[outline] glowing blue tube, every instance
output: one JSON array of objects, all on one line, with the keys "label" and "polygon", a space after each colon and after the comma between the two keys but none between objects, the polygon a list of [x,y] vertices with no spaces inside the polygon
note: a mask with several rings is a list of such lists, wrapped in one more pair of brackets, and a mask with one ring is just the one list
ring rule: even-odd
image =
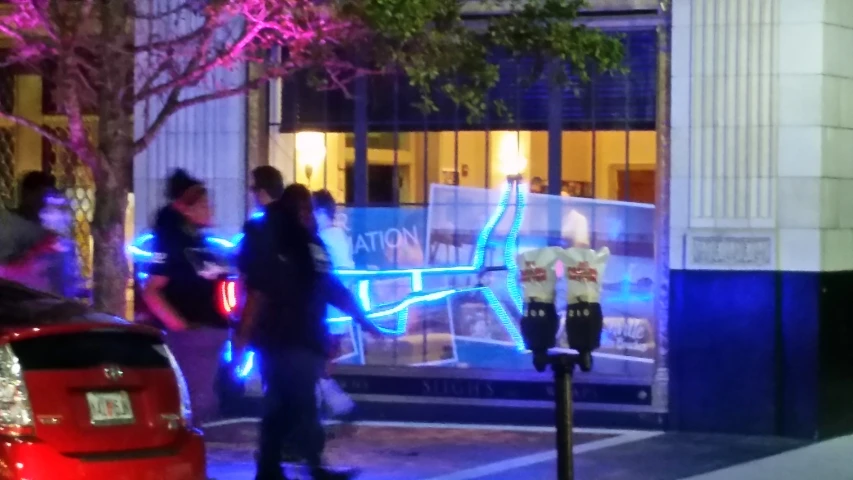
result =
[{"label": "glowing blue tube", "polygon": [[[521,296],[517,282],[518,268],[515,261],[520,230],[526,205],[524,187],[517,183],[507,183],[502,187],[497,207],[478,236],[471,265],[398,269],[383,270],[379,271],[358,269],[335,271],[341,278],[358,278],[358,297],[367,314],[381,332],[390,336],[403,336],[407,329],[409,308],[420,304],[437,301],[444,301],[454,294],[481,290],[487,303],[518,348],[523,349],[523,340],[513,320],[493,291],[485,286],[462,289],[450,289],[423,293],[423,275],[471,275],[480,273],[485,263],[485,254],[494,231],[508,209],[512,191],[516,192],[517,203],[513,223],[504,245],[504,258],[508,271],[507,287],[512,301],[520,310]],[[373,312],[369,292],[372,278],[410,277],[412,295],[397,304],[376,307]],[[151,234],[141,235],[127,250],[135,262],[144,263],[150,260],[154,254],[144,247],[154,238]],[[217,237],[207,237],[208,242],[225,249],[235,249],[245,237],[239,233],[231,241]],[[237,367],[237,375],[243,377],[248,376],[254,365],[254,352],[248,352]],[[390,316],[396,317],[395,326],[389,328],[376,324],[375,320]],[[230,344],[223,355],[229,365],[233,359]],[[332,323],[352,321],[350,317],[335,317],[327,320]],[[250,216],[250,221],[264,218],[264,212],[256,212]],[[146,274],[140,272],[139,279],[145,278]]]},{"label": "glowing blue tube", "polygon": [[514,219],[504,247],[504,260],[508,270],[507,277],[507,289],[517,312],[521,312],[523,305],[523,296],[518,282],[519,272],[516,258],[518,251],[518,237],[523,221],[526,204],[525,191],[525,187],[520,184],[516,184],[515,188],[517,205]]}]

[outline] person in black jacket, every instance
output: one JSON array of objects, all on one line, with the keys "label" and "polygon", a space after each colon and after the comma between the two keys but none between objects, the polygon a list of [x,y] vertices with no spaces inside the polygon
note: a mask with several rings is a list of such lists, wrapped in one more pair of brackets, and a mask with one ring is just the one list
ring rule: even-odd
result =
[{"label": "person in black jacket", "polygon": [[227,269],[211,250],[205,240],[203,229],[211,225],[212,215],[207,189],[202,183],[182,170],[176,170],[168,180],[167,197],[171,202],[158,212],[153,231],[154,243],[148,279],[143,288],[143,299],[153,315],[168,332],[167,342],[184,374],[189,389],[194,417],[201,422],[214,418],[218,410],[213,385],[216,377],[219,353],[227,339],[228,320],[217,306],[217,288],[227,273]]},{"label": "person in black jacket", "polygon": [[239,271],[244,277],[249,268],[248,263],[256,257],[251,254],[254,249],[258,248],[257,243],[266,240],[260,236],[260,227],[265,210],[269,204],[281,197],[285,188],[282,173],[274,167],[266,165],[254,168],[251,173],[252,181],[250,188],[255,206],[260,210],[245,222],[243,228],[243,238],[240,245],[237,261]]},{"label": "person in black jacket", "polygon": [[351,479],[355,473],[346,471],[333,472],[321,466],[325,435],[321,422],[316,393],[317,383],[324,373],[330,345],[329,332],[325,321],[327,305],[331,304],[348,314],[369,333],[377,334],[377,328],[368,321],[351,292],[334,276],[328,254],[319,238],[313,214],[311,193],[304,185],[294,184],[287,187],[279,200],[270,204],[261,227],[263,235],[275,241],[263,243],[270,246],[252,251],[259,259],[251,262],[246,277],[249,299],[258,305],[256,313],[243,317],[235,343],[237,352],[249,343],[259,354],[261,373],[265,387],[263,417],[261,424],[256,480],[285,480],[280,464],[282,447],[286,439],[300,439],[295,446],[307,464],[315,480]]}]

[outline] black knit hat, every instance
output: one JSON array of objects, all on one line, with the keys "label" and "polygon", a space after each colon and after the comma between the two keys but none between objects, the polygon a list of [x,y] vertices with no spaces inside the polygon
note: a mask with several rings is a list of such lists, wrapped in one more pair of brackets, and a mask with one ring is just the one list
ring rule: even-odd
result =
[{"label": "black knit hat", "polygon": [[189,173],[182,169],[177,169],[172,172],[167,182],[166,195],[168,200],[175,201],[179,199],[191,188],[204,185],[201,181],[191,176]]}]

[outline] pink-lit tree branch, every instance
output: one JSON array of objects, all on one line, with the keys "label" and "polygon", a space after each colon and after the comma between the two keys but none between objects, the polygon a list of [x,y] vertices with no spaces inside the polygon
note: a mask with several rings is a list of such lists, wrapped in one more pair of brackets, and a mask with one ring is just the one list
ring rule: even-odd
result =
[{"label": "pink-lit tree branch", "polygon": [[[485,12],[491,3],[511,15],[481,20],[473,30],[463,17],[463,8],[471,2],[460,0],[7,0],[0,14],[0,34],[12,48],[3,65],[38,72],[55,87],[49,92],[67,122],[67,132],[58,133],[12,112],[0,112],[0,116],[22,127],[32,129],[54,144],[63,146],[91,168],[95,181],[95,210],[92,226],[94,245],[94,297],[97,308],[123,314],[128,273],[124,255],[124,216],[132,180],[128,173],[136,155],[148,147],[175,113],[201,103],[242,94],[273,79],[297,75],[308,77],[315,88],[348,90],[351,81],[361,76],[390,73],[404,74],[409,84],[420,91],[424,110],[436,109],[431,93],[440,91],[475,116],[485,113],[487,91],[497,83],[499,70],[487,53],[498,47],[513,56],[530,55],[562,60],[575,76],[585,80],[591,64],[606,72],[619,69],[623,46],[615,39],[576,24],[577,11],[585,5],[584,0],[481,0]],[[89,131],[91,115],[97,116],[96,135]]]}]

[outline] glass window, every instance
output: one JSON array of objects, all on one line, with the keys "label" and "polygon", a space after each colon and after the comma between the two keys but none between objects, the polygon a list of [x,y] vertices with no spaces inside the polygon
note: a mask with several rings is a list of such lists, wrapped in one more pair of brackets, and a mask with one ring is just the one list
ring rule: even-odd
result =
[{"label": "glass window", "polygon": [[[423,274],[413,271],[425,268],[513,265],[516,242],[525,249],[552,244],[608,247],[612,254],[604,280],[605,332],[593,375],[652,381],[655,354],[652,298],[654,273],[653,240],[656,156],[655,109],[656,46],[654,30],[621,31],[627,48],[628,75],[596,76],[591,83],[562,89],[559,129],[561,150],[553,156],[560,166],[561,178],[549,178],[550,147],[548,110],[553,90],[544,82],[520,82],[531,63],[496,56],[503,76],[489,98],[502,100],[511,115],[500,116],[492,109],[483,120],[471,124],[447,98],[435,98],[440,111],[426,115],[412,106],[418,96],[401,77],[370,78],[367,87],[367,115],[357,120],[352,101],[333,93],[304,92],[300,86],[284,87],[282,128],[274,137],[273,162],[291,170],[294,180],[330,190],[341,205],[338,221],[351,238],[355,266],[373,270],[410,269],[395,277],[365,278],[352,283],[363,303],[373,311],[395,312],[377,319],[389,338],[366,345],[361,354],[347,355],[346,364],[436,366],[530,371],[530,356],[519,350],[519,298],[513,283],[515,272],[495,271],[482,278],[472,273]],[[355,207],[357,123],[365,126],[367,207]],[[516,192],[507,177],[520,176],[531,191]],[[424,301],[423,293],[454,292]],[[556,184],[561,195],[545,195]],[[406,309],[393,310],[406,301]],[[509,195],[500,193],[509,185]]]}]

